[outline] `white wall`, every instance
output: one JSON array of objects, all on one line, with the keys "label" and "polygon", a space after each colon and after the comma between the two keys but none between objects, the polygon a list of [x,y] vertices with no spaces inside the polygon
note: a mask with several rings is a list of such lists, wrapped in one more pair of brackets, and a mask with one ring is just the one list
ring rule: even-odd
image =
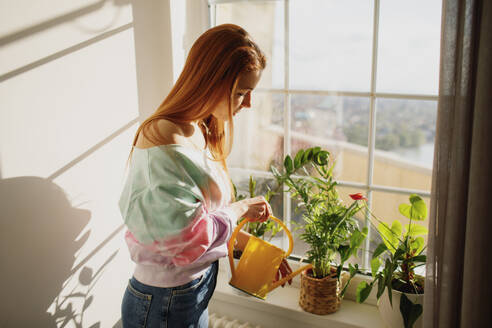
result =
[{"label": "white wall", "polygon": [[119,327],[121,298],[133,268],[123,240],[123,227],[117,204],[124,179],[125,164],[139,119],[148,116],[162,100],[170,88],[173,79],[169,0],[151,0],[73,1],[0,0],[0,272],[0,327]]}]

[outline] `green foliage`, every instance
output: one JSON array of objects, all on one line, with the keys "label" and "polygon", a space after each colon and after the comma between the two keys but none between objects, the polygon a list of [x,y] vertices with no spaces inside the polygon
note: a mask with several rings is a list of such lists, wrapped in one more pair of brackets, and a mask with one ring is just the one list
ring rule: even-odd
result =
[{"label": "green foliage", "polygon": [[386,247],[390,252],[394,254],[398,247],[399,240],[399,236],[401,235],[403,229],[401,224],[397,219],[392,223],[392,227],[388,227],[386,223],[382,222],[378,224],[378,230],[382,237],[382,239]]},{"label": "green foliage", "polygon": [[423,309],[422,305],[411,302],[405,294],[401,295],[400,307],[400,311],[402,314],[405,328],[412,328],[415,322],[422,313]]},{"label": "green foliage", "polygon": [[[374,284],[378,286],[377,298],[379,299],[386,288],[391,305],[392,303],[392,288],[402,292],[419,294],[423,292],[422,277],[415,274],[414,270],[417,266],[424,265],[427,257],[423,253],[425,246],[423,235],[427,235],[427,229],[412,222],[416,221],[423,221],[427,215],[427,208],[424,201],[420,196],[413,194],[409,198],[410,204],[400,204],[399,212],[411,221],[404,226],[396,219],[390,227],[371,213],[371,223],[374,224],[373,219],[379,223],[377,229],[383,241],[376,249],[372,256],[371,265],[373,280],[370,284],[361,281],[357,289],[357,301],[362,302],[366,299]],[[400,303],[400,310],[404,319],[405,327],[411,327],[422,312],[422,305],[414,304],[403,294]],[[384,262],[383,270],[379,269]]]},{"label": "green foliage", "polygon": [[[272,166],[271,171],[279,185],[285,186],[285,190],[290,192],[291,197],[299,201],[300,208],[304,209],[303,216],[303,223],[300,227],[302,231],[300,237],[309,247],[306,256],[313,266],[313,276],[320,279],[330,274],[332,265],[336,267],[339,278],[344,263],[352,256],[356,256],[357,252],[367,235],[367,228],[359,230],[357,221],[353,216],[362,208],[356,200],[348,207],[343,204],[336,189],[336,182],[333,177],[333,166],[329,160],[330,156],[329,152],[318,147],[314,147],[299,150],[293,159],[288,154],[285,158],[281,169]],[[357,273],[358,267],[351,266],[350,279]],[[339,257],[339,264],[335,263],[337,253]],[[341,296],[346,291],[344,287]]]},{"label": "green foliage", "polygon": [[[249,222],[242,228],[246,231],[256,237],[264,239],[266,235],[270,235],[270,241],[281,229],[281,227],[273,221],[269,220],[263,222]],[[248,189],[250,198],[256,197],[257,181],[250,175]],[[272,190],[267,186],[267,191],[264,196],[266,201],[270,202],[272,196],[278,193]],[[248,197],[245,195],[238,195],[236,186],[232,182],[234,191],[234,196],[237,202]],[[240,218],[239,222],[243,220],[245,218]]]},{"label": "green foliage", "polygon": [[357,290],[356,298],[357,302],[361,303],[368,297],[370,293],[372,288],[372,284],[368,284],[366,281],[363,281],[358,285]]},{"label": "green foliage", "polygon": [[420,221],[424,220],[427,216],[427,208],[424,202],[420,196],[414,194],[410,196],[410,204],[400,204],[399,208],[399,212],[403,215],[411,220],[416,220]]}]

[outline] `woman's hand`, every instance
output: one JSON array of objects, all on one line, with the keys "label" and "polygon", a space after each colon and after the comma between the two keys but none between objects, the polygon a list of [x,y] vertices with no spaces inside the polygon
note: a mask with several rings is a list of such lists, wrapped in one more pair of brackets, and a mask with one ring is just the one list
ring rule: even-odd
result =
[{"label": "woman's hand", "polygon": [[249,220],[254,222],[255,221],[263,222],[267,220],[272,214],[272,210],[269,204],[262,195],[258,197],[250,198],[239,201],[234,203],[230,206],[236,213],[239,218],[244,217]]},{"label": "woman's hand", "polygon": [[[285,277],[292,273],[292,270],[289,265],[286,259],[283,259],[280,265],[279,269],[276,274],[274,282],[275,282]],[[292,279],[288,280],[289,285],[293,284],[292,283]],[[283,287],[285,286],[285,282],[282,286]]]}]

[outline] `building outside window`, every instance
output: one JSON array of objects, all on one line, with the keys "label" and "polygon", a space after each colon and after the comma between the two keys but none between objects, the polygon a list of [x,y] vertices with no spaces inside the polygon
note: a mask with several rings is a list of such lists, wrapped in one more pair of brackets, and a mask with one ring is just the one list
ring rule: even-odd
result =
[{"label": "building outside window", "polygon": [[[369,205],[375,214],[386,222],[392,222],[395,218],[406,221],[398,212],[398,204],[408,201],[409,194],[416,193],[422,196],[429,207],[437,107],[441,10],[441,0],[277,0],[263,1],[231,0],[209,0],[211,26],[226,23],[238,24],[246,29],[267,55],[268,62],[259,84],[252,95],[252,109],[244,111],[235,118],[234,148],[228,160],[232,180],[245,195],[250,174],[257,179],[260,193],[266,191],[266,185],[274,185],[269,169],[271,165],[280,166],[285,154],[295,154],[301,147],[320,146],[329,150],[335,163],[334,174],[339,183],[338,188],[341,198],[349,204],[349,193],[364,192],[369,199]],[[272,199],[274,214],[285,221],[295,231],[296,223],[302,221],[295,202],[286,195],[279,195]],[[357,262],[364,268],[368,268],[370,253],[379,242],[373,230]],[[294,255],[302,257],[307,247],[302,241],[295,237]],[[280,235],[274,242],[280,244],[287,241]],[[367,225],[365,218],[361,217],[361,225]]]}]

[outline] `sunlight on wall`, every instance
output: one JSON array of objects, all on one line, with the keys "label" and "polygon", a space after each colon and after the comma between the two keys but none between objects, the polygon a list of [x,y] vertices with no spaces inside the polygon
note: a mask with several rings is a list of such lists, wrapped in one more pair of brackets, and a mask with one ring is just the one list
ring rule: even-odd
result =
[{"label": "sunlight on wall", "polygon": [[173,50],[173,82],[175,82],[179,76],[181,72],[184,65],[185,60],[184,37],[185,29],[186,1],[180,0],[170,0],[171,20],[172,38]]},{"label": "sunlight on wall", "polygon": [[[1,218],[0,239],[2,289],[9,297],[1,301],[0,327],[119,327],[121,299],[133,269],[123,238],[124,229],[117,204],[124,181],[126,162],[142,110],[140,104],[152,104],[164,97],[172,80],[172,71],[167,70],[166,58],[159,58],[162,63],[148,62],[138,67],[138,55],[142,61],[162,55],[161,48],[170,48],[171,36],[161,31],[153,37],[162,39],[161,44],[156,44],[152,38],[137,41],[135,6],[130,0],[100,1],[57,1],[48,5],[28,0],[20,2],[0,2],[0,185]],[[169,3],[155,0],[139,6],[140,14],[159,21],[169,13]],[[137,94],[137,86],[145,91]],[[139,28],[146,27],[144,22],[140,22]],[[159,10],[151,11],[157,5]]]}]

